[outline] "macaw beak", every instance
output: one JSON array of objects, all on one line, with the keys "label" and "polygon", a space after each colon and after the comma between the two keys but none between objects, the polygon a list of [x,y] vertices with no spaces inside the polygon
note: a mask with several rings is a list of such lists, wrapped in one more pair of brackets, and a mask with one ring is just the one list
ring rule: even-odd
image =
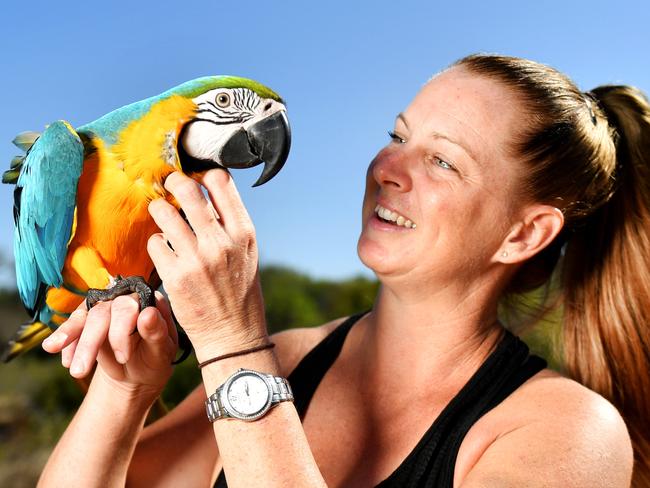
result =
[{"label": "macaw beak", "polygon": [[221,165],[227,168],[250,168],[264,162],[264,170],[253,186],[254,187],[264,184],[271,179],[281,170],[287,159],[291,143],[291,131],[285,110],[281,110],[245,129],[240,129],[234,133],[221,150],[220,155]]}]

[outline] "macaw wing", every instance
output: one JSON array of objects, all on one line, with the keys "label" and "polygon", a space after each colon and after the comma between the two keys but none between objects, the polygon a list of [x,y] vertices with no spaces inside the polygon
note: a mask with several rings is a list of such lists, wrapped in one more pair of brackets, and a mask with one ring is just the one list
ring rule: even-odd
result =
[{"label": "macaw wing", "polygon": [[63,280],[62,275],[68,244],[71,238],[76,204],[77,185],[83,168],[84,148],[81,140],[73,128],[65,121],[57,121],[49,126],[31,147],[24,160],[18,178],[14,195],[14,218],[15,222],[14,249],[18,289],[23,303],[32,313],[45,285],[59,287]]}]

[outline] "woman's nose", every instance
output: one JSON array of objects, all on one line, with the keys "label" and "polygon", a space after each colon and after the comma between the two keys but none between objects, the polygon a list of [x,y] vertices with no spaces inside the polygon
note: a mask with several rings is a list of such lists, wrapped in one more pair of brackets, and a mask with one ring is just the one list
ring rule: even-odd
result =
[{"label": "woman's nose", "polygon": [[404,151],[383,149],[375,158],[371,164],[371,169],[373,177],[380,186],[390,188],[401,191],[410,191],[412,184],[412,178],[410,174]]}]

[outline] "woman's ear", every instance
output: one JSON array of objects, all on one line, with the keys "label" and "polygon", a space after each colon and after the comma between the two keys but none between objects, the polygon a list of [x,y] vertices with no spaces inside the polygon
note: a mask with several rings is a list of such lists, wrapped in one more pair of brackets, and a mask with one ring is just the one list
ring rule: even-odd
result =
[{"label": "woman's ear", "polygon": [[512,264],[525,261],[542,250],[552,242],[561,230],[564,224],[564,218],[562,212],[558,209],[549,205],[535,204],[526,208],[522,214],[522,218],[513,225],[501,245],[498,251],[493,257],[493,261]]}]

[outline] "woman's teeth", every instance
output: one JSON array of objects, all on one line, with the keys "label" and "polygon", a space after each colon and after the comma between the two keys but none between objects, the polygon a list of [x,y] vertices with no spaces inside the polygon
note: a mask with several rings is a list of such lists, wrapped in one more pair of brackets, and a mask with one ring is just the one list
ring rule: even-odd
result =
[{"label": "woman's teeth", "polygon": [[417,225],[410,220],[402,216],[379,205],[377,205],[375,209],[375,213],[384,220],[392,222],[398,226],[415,229]]}]

